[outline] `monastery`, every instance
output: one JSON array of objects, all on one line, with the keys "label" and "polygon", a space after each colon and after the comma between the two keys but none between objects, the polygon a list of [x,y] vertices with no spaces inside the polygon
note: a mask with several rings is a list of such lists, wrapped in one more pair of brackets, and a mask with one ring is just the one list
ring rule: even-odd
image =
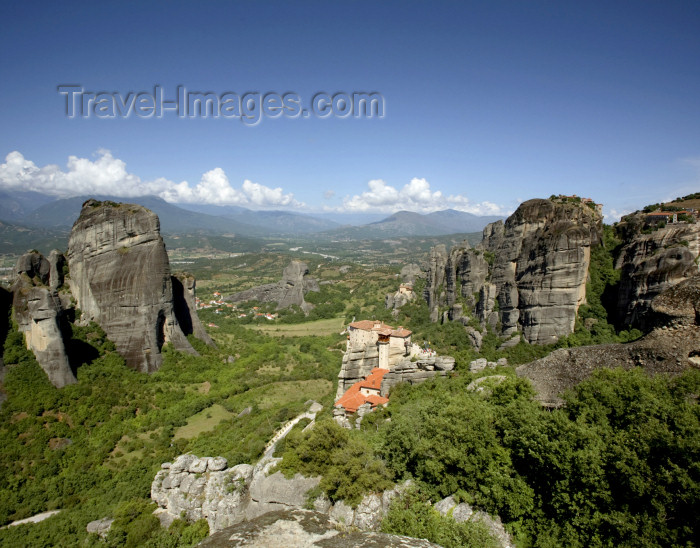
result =
[{"label": "monastery", "polygon": [[353,414],[362,406],[368,404],[372,410],[379,405],[386,405],[388,398],[379,395],[383,377],[393,367],[416,351],[411,341],[412,332],[400,326],[396,329],[380,321],[370,320],[362,320],[351,323],[348,327],[347,351],[350,352],[374,346],[378,349],[377,367],[373,368],[368,376],[352,385],[335,403],[335,408],[343,408],[346,413]]}]

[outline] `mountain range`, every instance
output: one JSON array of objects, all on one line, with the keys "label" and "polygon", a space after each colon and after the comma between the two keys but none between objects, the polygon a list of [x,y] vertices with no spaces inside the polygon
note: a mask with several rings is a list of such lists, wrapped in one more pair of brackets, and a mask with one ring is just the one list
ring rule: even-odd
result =
[{"label": "mountain range", "polygon": [[321,239],[383,239],[407,236],[433,236],[481,231],[485,225],[502,217],[480,216],[453,210],[446,210],[426,214],[404,211],[397,212],[385,218],[378,214],[309,214],[275,210],[253,210],[238,206],[223,206],[192,204],[173,204],[155,196],[144,196],[129,198],[119,198],[111,196],[81,196],[58,199],[33,192],[0,191],[0,219],[3,223],[4,242],[0,243],[0,252],[6,251],[6,243],[11,242],[14,230],[18,235],[33,231],[62,232],[70,228],[78,217],[82,204],[89,198],[119,202],[132,202],[148,208],[158,215],[162,232],[173,234],[200,233],[225,234],[258,238],[281,236],[302,237],[311,235]]}]

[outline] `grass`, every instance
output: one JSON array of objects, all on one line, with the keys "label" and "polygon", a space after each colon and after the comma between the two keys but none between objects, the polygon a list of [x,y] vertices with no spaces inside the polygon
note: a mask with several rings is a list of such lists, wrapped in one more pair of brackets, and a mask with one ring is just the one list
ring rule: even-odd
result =
[{"label": "grass", "polygon": [[222,421],[230,418],[234,415],[219,404],[215,404],[210,407],[203,410],[191,416],[187,421],[186,425],[178,428],[175,432],[173,439],[191,439],[197,436],[201,433],[211,430]]},{"label": "grass", "polygon": [[333,390],[333,383],[325,379],[313,379],[302,381],[291,381],[274,383],[264,386],[258,402],[258,408],[263,409],[272,408],[279,405],[283,405],[298,399],[300,394],[304,394],[309,399],[320,401]]},{"label": "grass", "polygon": [[254,329],[269,336],[285,336],[289,337],[315,335],[318,336],[323,336],[341,332],[344,326],[345,319],[342,316],[337,318],[325,319],[299,324],[258,325],[246,325],[245,328]]}]

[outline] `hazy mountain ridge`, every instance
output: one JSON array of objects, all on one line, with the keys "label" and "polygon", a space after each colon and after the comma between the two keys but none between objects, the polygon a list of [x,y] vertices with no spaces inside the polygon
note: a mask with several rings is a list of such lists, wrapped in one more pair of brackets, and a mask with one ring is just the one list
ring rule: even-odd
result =
[{"label": "hazy mountain ridge", "polygon": [[[83,196],[55,199],[33,192],[8,192],[0,192],[0,218],[15,224],[44,229],[70,228],[78,217],[83,203],[90,198],[119,202],[131,202],[148,208],[158,215],[163,233],[182,233],[205,231],[221,234],[235,234],[254,237],[285,235],[318,234],[322,238],[379,239],[407,236],[434,236],[481,231],[487,224],[502,218],[495,216],[481,216],[449,209],[426,214],[404,211],[397,212],[383,219],[366,222],[377,218],[379,214],[312,214],[278,210],[252,210],[238,206],[220,206],[204,204],[172,204],[156,196],[125,198],[110,196]],[[356,226],[346,225],[363,221],[367,223]]]}]

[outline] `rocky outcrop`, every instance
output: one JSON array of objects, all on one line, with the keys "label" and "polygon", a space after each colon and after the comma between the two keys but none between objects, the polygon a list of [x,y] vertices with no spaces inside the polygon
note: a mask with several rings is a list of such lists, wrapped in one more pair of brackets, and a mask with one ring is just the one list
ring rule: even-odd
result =
[{"label": "rocky outcrop", "polygon": [[482,511],[473,509],[468,503],[457,503],[454,497],[450,496],[436,503],[434,507],[437,512],[444,516],[449,516],[459,523],[468,522],[475,523],[479,523],[485,526],[500,548],[515,548],[515,544],[511,536],[505,529],[502,522],[498,516],[494,517]]},{"label": "rocky outcrop", "polygon": [[366,532],[354,530],[346,531],[334,524],[327,514],[310,510],[296,509],[292,510],[271,512],[255,519],[228,528],[212,535],[200,543],[200,547],[217,548],[240,546],[252,548],[268,548],[272,546],[299,547],[350,548],[440,548],[426,540],[374,532]]},{"label": "rocky outcrop", "polygon": [[[200,458],[189,454],[180,456],[172,463],[164,463],[161,470],[157,473],[151,487],[151,499],[160,506],[155,512],[165,527],[182,516],[189,522],[206,519],[212,532],[273,512],[305,508],[307,504],[307,493],[319,485],[321,478],[307,478],[299,474],[289,479],[273,469],[281,459],[265,457],[254,467],[244,463],[228,469],[226,458]],[[387,511],[391,501],[406,488],[406,484],[382,493],[366,495],[354,510],[342,501],[333,504],[323,495],[316,499],[314,505],[316,510],[326,513],[335,524],[367,530],[376,530]]]},{"label": "rocky outcrop", "polygon": [[415,294],[412,290],[408,291],[397,290],[396,292],[387,294],[385,298],[385,308],[393,311],[392,314],[397,315],[401,307],[415,300]]},{"label": "rocky outcrop", "polygon": [[309,271],[306,264],[298,260],[294,260],[284,269],[281,282],[271,284],[267,284],[246,290],[224,298],[228,301],[235,302],[257,301],[277,303],[277,310],[287,308],[293,305],[299,306],[307,314],[314,306],[304,300],[304,295],[310,291],[319,292],[319,287],[317,281],[309,275]]},{"label": "rocky outcrop", "polygon": [[336,395],[336,400],[342,396],[351,386],[367,377],[373,369],[379,366],[379,351],[376,344],[369,344],[359,347],[349,347],[343,356],[341,364],[341,369],[338,375],[338,387]]},{"label": "rocky outcrop", "polygon": [[75,382],[76,378],[69,361],[64,340],[64,333],[66,326],[63,305],[57,291],[61,284],[58,280],[51,278],[58,276],[56,266],[60,261],[57,253],[52,253],[53,263],[49,262],[39,252],[30,252],[19,258],[15,270],[17,277],[12,287],[14,315],[19,331],[23,333],[27,347],[34,353],[37,361],[53,385],[59,388]]},{"label": "rocky outcrop", "polygon": [[184,273],[178,273],[171,277],[171,281],[173,290],[173,303],[175,315],[180,328],[185,335],[193,334],[197,338],[203,341],[210,346],[215,346],[213,341],[200,323],[196,310],[196,281],[194,276]]},{"label": "rocky outcrop", "polygon": [[634,214],[624,218],[618,229],[619,233],[625,235],[624,245],[616,261],[616,267],[622,271],[617,293],[617,323],[622,327],[637,327],[645,331],[652,327],[649,321],[651,302],[655,297],[674,285],[700,272],[700,266],[697,261],[700,254],[700,224],[676,223],[644,233],[639,218],[640,214]]},{"label": "rocky outcrop", "polygon": [[400,272],[400,276],[403,283],[414,284],[420,278],[425,278],[425,273],[420,266],[414,263],[410,263],[402,268]]},{"label": "rocky outcrop", "polygon": [[438,321],[440,305],[450,308],[446,318],[469,314],[479,320],[483,326],[489,325],[501,335],[509,337],[520,331],[527,342],[541,344],[550,343],[572,332],[578,308],[584,301],[591,246],[599,245],[602,232],[602,218],[598,212],[582,203],[563,200],[545,200],[535,199],[523,203],[504,223],[500,221],[488,225],[484,230],[482,242],[473,249],[464,243],[447,253],[443,246],[436,246],[431,253],[425,293],[432,321]]},{"label": "rocky outcrop", "polygon": [[700,366],[700,326],[681,326],[674,328],[656,329],[641,339],[632,343],[599,345],[557,350],[543,358],[516,368],[516,374],[531,380],[537,393],[537,399],[546,406],[559,407],[563,402],[560,396],[566,390],[586,379],[597,369],[621,367],[625,369],[640,367],[650,374],[664,373],[673,374],[680,374],[688,368]]},{"label": "rocky outcrop", "polygon": [[445,280],[445,269],[447,262],[447,253],[446,248],[443,244],[439,244],[431,249],[428,264],[428,268],[426,278],[426,283],[423,296],[428,305],[431,321],[435,322],[438,320],[440,304],[445,302],[444,284]]},{"label": "rocky outcrop", "polygon": [[538,399],[546,406],[558,406],[562,404],[561,393],[586,379],[597,369],[621,367],[625,369],[640,367],[650,374],[679,374],[691,367],[700,368],[700,276],[694,276],[674,286],[652,300],[647,321],[656,327],[644,337],[632,343],[599,345],[557,350],[546,357],[518,367],[515,372],[520,376],[530,379],[536,390]]},{"label": "rocky outcrop", "polygon": [[171,342],[177,350],[195,353],[179,326],[175,313],[170,267],[164,243],[159,231],[159,219],[153,212],[139,205],[87,200],[71,232],[67,256],[71,278],[71,289],[82,314],[80,321],[94,321],[99,324],[124,358],[129,367],[142,372],[152,372],[158,369],[162,362],[161,348],[165,342]]},{"label": "rocky outcrop", "polygon": [[431,378],[438,376],[445,376],[454,369],[455,358],[448,356],[436,356],[438,357],[421,358],[414,362],[410,360],[405,360],[398,364],[383,376],[380,392],[380,396],[387,396],[392,388],[398,384],[404,382],[411,384],[420,384]]}]

